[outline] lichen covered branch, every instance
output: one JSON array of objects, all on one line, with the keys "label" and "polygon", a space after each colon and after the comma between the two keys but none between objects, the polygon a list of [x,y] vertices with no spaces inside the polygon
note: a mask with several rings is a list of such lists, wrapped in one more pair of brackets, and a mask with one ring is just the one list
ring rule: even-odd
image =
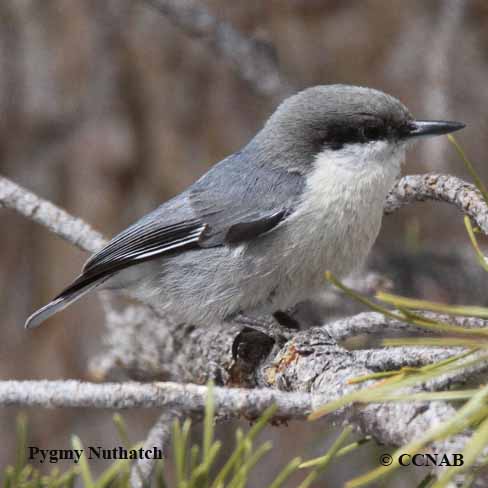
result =
[{"label": "lichen covered branch", "polygon": [[[0,406],[34,406],[48,408],[67,407],[72,408],[77,407],[107,408],[118,409],[158,407],[168,409],[177,409],[189,414],[200,414],[204,411],[208,390],[206,386],[190,384],[182,384],[169,382],[163,383],[111,383],[97,384],[73,380],[61,381],[44,381],[0,381]],[[220,415],[234,417],[239,415],[250,418],[256,418],[260,413],[273,404],[277,406],[276,416],[287,418],[302,418],[311,412],[311,400],[309,395],[282,392],[268,389],[257,389],[253,390],[215,387],[213,393],[216,408]]]},{"label": "lichen covered branch", "polygon": [[50,202],[39,197],[26,189],[4,177],[0,177],[0,207],[11,209],[47,228],[49,231],[62,238],[79,248],[85,251],[94,252],[101,248],[106,242],[102,235],[93,229],[86,223],[80,219],[72,216],[68,213]]},{"label": "lichen covered branch", "polygon": [[412,204],[416,202],[430,201],[442,201],[453,205],[464,214],[469,216],[476,224],[480,228],[484,234],[488,235],[488,208],[481,194],[473,184],[468,183],[461,179],[451,175],[429,174],[419,175],[409,175],[402,178],[391,191],[387,198],[385,209],[385,214],[390,214],[401,208]]}]

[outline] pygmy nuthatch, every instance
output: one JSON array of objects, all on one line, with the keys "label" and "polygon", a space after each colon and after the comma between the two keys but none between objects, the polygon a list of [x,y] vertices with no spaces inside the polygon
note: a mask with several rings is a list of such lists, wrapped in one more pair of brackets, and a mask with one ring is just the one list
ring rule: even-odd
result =
[{"label": "pygmy nuthatch", "polygon": [[308,88],[285,100],[268,120],[262,129],[244,148],[221,161],[182,193],[163,204],[112,239],[106,246],[87,261],[80,276],[51,302],[29,317],[25,327],[35,327],[93,289],[125,289],[162,311],[188,323],[203,325],[233,319],[237,314],[276,313],[313,296],[324,287],[324,271],[329,270],[340,277],[346,275],[363,263],[379,232],[385,199],[399,174],[408,146],[419,137],[446,134],[463,128],[464,124],[456,122],[414,120],[405,106],[395,98],[377,90],[355,86],[331,85]]}]

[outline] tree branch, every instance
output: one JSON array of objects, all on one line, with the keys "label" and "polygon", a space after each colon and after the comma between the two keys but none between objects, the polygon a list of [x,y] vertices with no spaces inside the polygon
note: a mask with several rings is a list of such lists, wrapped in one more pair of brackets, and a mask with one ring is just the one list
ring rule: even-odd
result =
[{"label": "tree branch", "polygon": [[[332,337],[339,342],[349,337],[360,334],[380,334],[383,336],[387,333],[410,330],[408,331],[414,331],[418,334],[427,334],[431,335],[432,333],[424,328],[396,320],[376,312],[364,312],[352,316],[337,320],[327,324],[328,330]],[[438,320],[469,328],[482,328],[488,326],[488,320],[474,317],[456,317],[430,312],[421,312],[426,317],[434,320]]]},{"label": "tree branch", "polygon": [[391,191],[387,197],[385,208],[385,214],[390,214],[401,208],[412,204],[416,202],[421,202],[430,200],[446,202],[453,205],[464,214],[469,216],[486,235],[488,235],[488,208],[480,193],[474,185],[466,182],[459,178],[450,175],[432,174],[428,173],[423,175],[409,175],[402,178]]},{"label": "tree branch", "polygon": [[[175,419],[182,417],[186,413],[180,410],[173,409],[168,411],[163,412],[157,421],[151,429],[142,449],[147,450],[151,450],[155,445],[162,449],[164,458],[166,458],[169,443],[171,436],[172,425]],[[134,488],[143,488],[151,486],[151,479],[157,460],[154,458],[148,458],[140,457],[134,464],[131,471],[130,486]]]},{"label": "tree branch", "polygon": [[229,23],[217,19],[211,14],[199,3],[192,0],[144,0],[170,19],[171,22],[183,30],[189,35],[206,43],[219,56],[229,63],[233,70],[258,93],[276,102],[281,100],[294,91],[289,83],[284,78],[278,67],[277,59],[273,46],[264,42],[246,37],[238,31]]},{"label": "tree branch", "polygon": [[22,215],[46,227],[48,230],[85,251],[94,252],[104,246],[106,242],[102,235],[93,229],[87,224],[80,219],[72,216],[68,213],[50,202],[43,199],[37,196],[21,186],[14,183],[8,179],[0,176],[0,207],[11,209],[16,211]]},{"label": "tree branch", "polygon": [[[167,409],[174,409],[190,414],[201,414],[204,410],[208,390],[206,386],[168,382],[164,383],[108,383],[100,384],[75,381],[77,380],[55,381],[40,380],[42,381],[0,381],[0,406],[34,406],[47,408],[70,407],[112,408],[117,409],[163,407]],[[216,409],[220,415],[229,417],[242,416],[255,419],[260,413],[273,404],[277,406],[276,416],[287,418],[304,418],[311,410],[311,395],[283,392],[267,389],[246,389],[214,387],[213,392]]]},{"label": "tree branch", "polygon": [[[239,328],[229,325],[193,328],[189,326],[174,324],[151,313],[144,307],[132,306],[121,313],[113,311],[107,315],[107,349],[100,355],[105,362],[105,374],[124,374],[149,381],[158,378],[170,378],[180,381],[195,381],[202,384],[212,378],[218,385],[266,388],[312,395],[312,409],[364,385],[350,385],[348,379],[411,364],[417,366],[444,358],[456,351],[437,349],[412,348],[412,355],[409,348],[391,348],[378,351],[349,351],[337,345],[325,326],[302,331],[280,348],[269,349],[263,346],[263,341],[257,336],[243,349],[252,352],[247,356],[232,359],[231,348],[239,333]],[[342,417],[360,428],[363,432],[375,436],[380,443],[399,446],[424,432],[434,423],[450,418],[456,412],[453,407],[443,402],[354,405],[341,412]],[[456,444],[436,444],[440,452],[459,452],[466,441],[465,436],[451,440]],[[445,387],[447,381],[455,381],[452,377],[428,384],[429,389]],[[487,369],[487,364],[482,364],[477,372]]]},{"label": "tree branch", "polygon": [[[277,418],[302,418],[312,410],[329,401],[363,386],[348,383],[350,378],[372,373],[367,364],[367,358],[339,347],[332,341],[325,328],[315,328],[300,333],[275,353],[271,354],[254,367],[252,374],[239,364],[231,366],[228,384],[238,378],[253,378],[256,388],[248,389],[214,387],[215,408],[219,415],[231,416],[242,415],[248,418],[255,418],[272,403],[278,406]],[[170,383],[118,383],[96,384],[73,381],[0,381],[0,406],[14,405],[52,407],[85,407],[108,408],[162,407],[192,414],[200,414],[204,409],[207,390],[205,386]],[[432,424],[450,418],[456,410],[446,402],[404,402],[360,405],[352,405],[330,417],[336,421],[342,418],[357,426],[364,432],[374,436],[381,443],[399,446],[428,430]],[[437,442],[434,447],[439,452],[460,452],[469,438],[462,435],[444,442]],[[189,335],[187,347],[196,349],[196,344]],[[208,366],[206,374],[216,373],[215,366]],[[228,329],[224,327],[219,330],[221,335],[230,335]],[[435,388],[434,382],[429,382],[429,389]],[[442,378],[440,384],[445,385],[446,379]],[[241,377],[236,370],[240,369]]]}]

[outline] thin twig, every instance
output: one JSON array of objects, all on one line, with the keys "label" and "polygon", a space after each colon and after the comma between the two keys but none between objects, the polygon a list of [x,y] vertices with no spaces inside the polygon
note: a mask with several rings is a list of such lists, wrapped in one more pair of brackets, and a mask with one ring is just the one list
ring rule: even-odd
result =
[{"label": "thin twig", "polygon": [[[163,453],[163,459],[167,454],[167,449],[171,433],[172,424],[175,419],[183,416],[184,412],[180,410],[171,409],[162,413],[150,431],[144,443],[143,450],[150,450],[156,447],[160,448]],[[131,473],[131,486],[134,488],[141,488],[150,486],[150,482],[157,460],[156,458],[148,458],[140,457],[136,462],[132,468]]]},{"label": "thin twig", "polygon": [[182,29],[189,35],[206,43],[238,73],[239,77],[250,84],[256,92],[276,102],[282,99],[294,91],[289,83],[284,78],[278,67],[276,56],[272,46],[261,41],[246,37],[238,31],[229,23],[216,18],[198,2],[191,0],[145,0],[168,18],[175,25]]},{"label": "thin twig", "polygon": [[[373,334],[384,335],[392,332],[405,331],[413,331],[417,334],[425,335],[431,332],[411,324],[394,319],[377,312],[364,312],[352,316],[337,320],[327,324],[328,331],[336,341],[341,341],[349,337],[362,334]],[[422,315],[429,319],[439,321],[449,322],[455,325],[464,327],[469,329],[484,328],[488,327],[488,320],[474,317],[455,317],[432,312],[422,312]]]},{"label": "thin twig", "polygon": [[464,214],[472,218],[485,235],[488,235],[488,208],[481,195],[474,185],[466,182],[459,178],[449,175],[432,174],[412,175],[403,177],[392,190],[388,196],[385,206],[385,214],[390,214],[401,208],[412,204],[416,202],[421,202],[429,200],[445,202],[453,205]]},{"label": "thin twig", "polygon": [[4,177],[0,177],[0,207],[11,209],[16,211],[22,215],[42,225],[55,234],[85,251],[94,252],[104,246],[106,242],[102,235],[93,229],[82,220],[72,216],[68,213],[50,202],[39,197],[26,189]]}]

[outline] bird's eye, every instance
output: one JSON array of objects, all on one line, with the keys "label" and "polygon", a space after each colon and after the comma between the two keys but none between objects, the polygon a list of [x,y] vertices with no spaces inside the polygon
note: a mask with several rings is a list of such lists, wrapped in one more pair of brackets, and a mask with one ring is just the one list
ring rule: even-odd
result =
[{"label": "bird's eye", "polygon": [[344,144],[341,142],[336,141],[327,144],[330,149],[333,150],[339,150],[343,148]]},{"label": "bird's eye", "polygon": [[321,146],[325,146],[332,150],[339,150],[348,144],[362,144],[381,139],[386,137],[386,127],[379,121],[373,120],[368,120],[358,126],[357,124],[351,125],[342,124],[335,126],[329,127],[325,136],[321,134],[320,141]]},{"label": "bird's eye", "polygon": [[381,138],[383,132],[381,127],[377,126],[368,126],[364,128],[364,136],[366,140],[377,140]]}]

